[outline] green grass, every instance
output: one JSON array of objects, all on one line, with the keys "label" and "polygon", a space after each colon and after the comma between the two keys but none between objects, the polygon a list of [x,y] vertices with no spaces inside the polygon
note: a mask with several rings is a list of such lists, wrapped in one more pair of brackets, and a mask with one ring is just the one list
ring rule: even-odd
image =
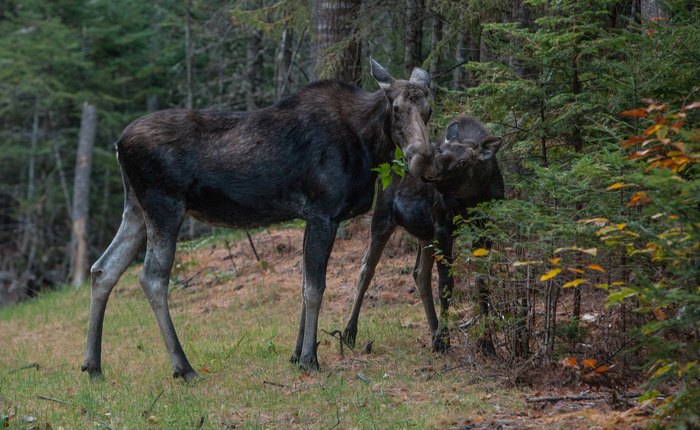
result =
[{"label": "green grass", "polygon": [[[365,309],[357,340],[374,339],[374,352],[367,356],[346,351],[345,359],[339,357],[337,340],[320,333],[319,356],[323,371],[305,374],[288,361],[296,335],[299,304],[296,298],[265,298],[275,293],[272,284],[259,289],[260,300],[236,299],[227,307],[200,314],[187,311],[188,291],[173,289],[170,300],[174,323],[191,363],[203,377],[191,384],[172,379],[170,364],[153,316],[141,291],[135,287],[137,272],[130,269],[115,290],[108,305],[103,338],[103,380],[93,381],[80,372],[89,305],[89,288],[57,290],[13,307],[0,309],[0,331],[3,341],[0,357],[0,415],[10,416],[9,428],[28,428],[22,417],[35,417],[39,428],[67,429],[82,428],[265,428],[439,428],[455,426],[469,417],[482,416],[505,410],[515,411],[523,409],[520,392],[501,389],[496,383],[480,378],[478,369],[466,367],[440,372],[461,363],[461,355],[436,356],[425,347],[427,332],[420,304],[403,304]],[[323,310],[320,325],[327,330],[343,327],[345,315],[333,315]],[[358,371],[370,378],[367,383],[357,377]],[[65,403],[42,399],[37,396],[55,398]],[[40,368],[21,368],[36,362]],[[406,328],[406,320],[415,323]]]}]

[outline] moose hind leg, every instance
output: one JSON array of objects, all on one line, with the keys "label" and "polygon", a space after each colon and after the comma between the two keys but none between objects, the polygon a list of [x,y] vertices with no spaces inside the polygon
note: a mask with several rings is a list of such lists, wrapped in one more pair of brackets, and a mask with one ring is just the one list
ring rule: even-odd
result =
[{"label": "moose hind leg", "polygon": [[168,302],[168,286],[175,253],[177,236],[184,214],[180,205],[173,201],[165,200],[157,210],[153,212],[153,217],[146,216],[147,232],[147,244],[146,255],[140,281],[156,319],[173,367],[173,377],[183,377],[187,382],[197,377],[197,373],[188,362],[176,333],[169,311]]},{"label": "moose hind leg", "polygon": [[91,300],[88,330],[84,360],[80,370],[86,371],[94,378],[101,375],[101,344],[104,318],[107,302],[113,288],[143,245],[145,237],[145,225],[141,208],[127,198],[121,224],[116,235],[107,249],[104,253],[91,268]]}]

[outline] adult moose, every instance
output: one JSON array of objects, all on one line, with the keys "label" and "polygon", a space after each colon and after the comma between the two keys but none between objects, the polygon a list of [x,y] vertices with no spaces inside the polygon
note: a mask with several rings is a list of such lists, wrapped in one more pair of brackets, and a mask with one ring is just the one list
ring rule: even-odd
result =
[{"label": "adult moose", "polygon": [[339,222],[370,210],[376,176],[370,169],[390,159],[396,144],[404,149],[411,173],[417,176],[434,176],[431,158],[433,154],[426,127],[431,111],[427,98],[430,78],[426,71],[415,67],[409,80],[396,80],[377,62],[370,58],[371,73],[382,89],[372,93],[339,81],[323,81],[311,84],[276,104],[256,111],[235,113],[196,111],[181,109],[160,111],[136,120],[124,130],[116,145],[125,191],[124,213],[118,232],[105,252],[92,267],[92,293],[87,343],[82,369],[92,376],[101,375],[101,336],[106,303],[112,290],[145,241],[146,254],[140,282],[155,315],[173,367],[173,376],[190,380],[198,375],[187,360],[176,334],[168,309],[168,282],[173,262],[178,231],[186,214],[213,225],[248,227],[298,218],[307,220],[303,243],[302,308],[297,340],[291,360],[306,369],[318,369],[317,350],[317,323],[324,290],[327,264]]},{"label": "adult moose", "polygon": [[[407,175],[401,180],[394,180],[378,197],[372,220],[370,246],[363,259],[355,299],[350,317],[343,334],[344,341],[354,347],[359,315],[363,299],[385,246],[397,226],[402,226],[419,240],[419,248],[413,274],[426,314],[432,335],[432,347],[434,351],[446,351],[449,347],[449,333],[446,320],[454,283],[449,271],[452,255],[454,225],[453,220],[456,215],[465,215],[466,210],[483,202],[504,197],[504,183],[495,156],[503,139],[492,135],[476,118],[462,116],[455,119],[446,129],[444,141],[438,141],[435,145],[434,167],[435,174],[418,179],[414,174]],[[438,319],[434,308],[431,281],[434,253],[428,246],[435,239],[443,255],[443,263],[438,263],[441,318]],[[486,315],[488,308],[486,286],[479,281],[479,296],[481,312]],[[490,246],[481,239],[476,247]],[[488,350],[488,342],[481,345]]]}]

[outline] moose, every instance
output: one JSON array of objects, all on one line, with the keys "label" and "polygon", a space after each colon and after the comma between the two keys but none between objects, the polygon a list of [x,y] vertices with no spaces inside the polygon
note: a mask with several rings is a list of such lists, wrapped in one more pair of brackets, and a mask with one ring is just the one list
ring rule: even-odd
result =
[{"label": "moose", "polygon": [[94,377],[101,375],[101,338],[106,305],[112,289],[145,242],[146,250],[140,283],[154,313],[173,368],[173,376],[189,381],[198,376],[188,361],[176,333],[168,308],[168,283],[173,263],[178,232],[186,214],[212,225],[234,227],[260,226],[297,218],[306,220],[303,245],[301,314],[297,338],[291,361],[308,370],[318,370],[317,345],[317,324],[326,282],[326,270],[339,222],[369,211],[373,200],[376,174],[370,169],[391,159],[396,145],[404,150],[410,172],[417,177],[434,177],[433,152],[426,125],[432,111],[428,100],[430,76],[424,69],[414,68],[409,80],[395,79],[378,63],[370,57],[371,74],[380,86],[377,92],[369,92],[346,83],[331,80],[312,83],[272,106],[249,112],[194,111],[185,109],[164,110],[139,118],[127,126],[115,144],[124,186],[124,207],[121,224],[111,244],[91,268],[91,303],[86,347],[82,369]]},{"label": "moose", "polygon": [[[432,350],[443,352],[449,348],[449,332],[446,321],[454,283],[449,269],[452,262],[453,233],[455,229],[454,216],[466,214],[467,209],[475,207],[480,203],[504,197],[504,183],[495,155],[501,144],[502,138],[491,135],[482,123],[473,117],[461,116],[450,123],[445,132],[444,140],[434,143],[434,175],[419,177],[410,172],[400,180],[393,180],[389,186],[378,195],[371,223],[371,243],[362,261],[360,273],[356,286],[356,295],[350,316],[343,333],[343,341],[353,348],[356,339],[359,314],[365,293],[371,282],[384,248],[397,226],[401,226],[418,239],[419,245],[413,275],[428,321],[432,337]],[[432,270],[435,258],[434,252],[429,245],[435,240],[443,256],[438,265],[441,318],[436,316],[431,285]],[[480,310],[482,314],[488,314],[488,298],[485,284],[479,280],[479,292]],[[481,239],[474,245],[478,247],[491,246],[485,239]],[[489,350],[486,343],[481,347]]]}]

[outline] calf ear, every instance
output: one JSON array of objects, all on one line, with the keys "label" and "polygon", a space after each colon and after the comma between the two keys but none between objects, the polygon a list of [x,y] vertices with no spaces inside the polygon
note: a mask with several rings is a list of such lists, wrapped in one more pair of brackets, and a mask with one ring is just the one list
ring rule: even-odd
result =
[{"label": "calf ear", "polygon": [[381,88],[385,90],[389,88],[394,81],[394,78],[376,61],[371,57],[369,58],[371,69],[371,73],[373,77],[378,83]]},{"label": "calf ear", "polygon": [[502,137],[496,136],[490,136],[481,141],[481,150],[479,155],[479,159],[486,160],[495,157],[495,155],[502,143]]},{"label": "calf ear", "polygon": [[445,133],[445,143],[458,139],[459,125],[460,124],[456,121],[448,125],[448,126]]},{"label": "calf ear", "polygon": [[427,89],[431,88],[430,87],[431,79],[430,75],[427,71],[423,69],[415,66],[409,80],[411,82],[417,83],[423,86]]}]

